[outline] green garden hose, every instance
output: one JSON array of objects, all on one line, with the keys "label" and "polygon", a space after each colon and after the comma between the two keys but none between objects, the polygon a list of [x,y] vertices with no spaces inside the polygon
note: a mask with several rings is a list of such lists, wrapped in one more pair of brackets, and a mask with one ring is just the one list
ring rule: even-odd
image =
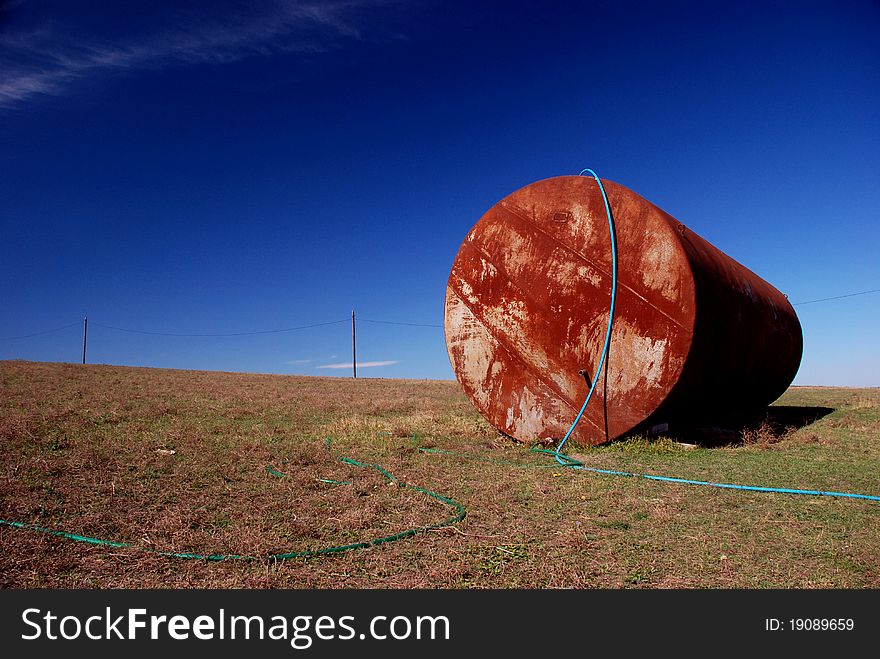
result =
[{"label": "green garden hose", "polygon": [[[455,509],[456,514],[439,522],[360,542],[333,546],[319,549],[267,554],[262,556],[252,556],[233,554],[205,554],[181,552],[161,551],[137,546],[130,543],[96,538],[48,528],[22,522],[0,519],[0,525],[47,534],[79,542],[117,548],[132,548],[170,558],[211,561],[240,560],[250,561],[271,560],[278,561],[299,558],[306,558],[337,553],[379,545],[414,536],[421,532],[445,527],[462,521],[466,515],[466,508],[457,501],[436,492],[400,481],[380,465],[362,462],[341,455],[337,460],[353,467],[375,469],[389,482],[432,498]],[[282,478],[286,475],[270,466],[265,470],[272,476]],[[351,485],[350,481],[338,481],[330,479],[319,479],[323,482],[338,485]],[[328,436],[327,445],[329,451],[331,440]]]}]

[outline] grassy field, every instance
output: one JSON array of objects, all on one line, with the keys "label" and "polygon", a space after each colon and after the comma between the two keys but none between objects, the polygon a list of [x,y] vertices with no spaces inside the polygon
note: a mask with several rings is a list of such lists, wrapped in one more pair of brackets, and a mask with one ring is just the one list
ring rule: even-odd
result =
[{"label": "grassy field", "polygon": [[[601,475],[554,467],[550,457],[537,455],[491,430],[453,382],[314,378],[0,361],[0,518],[127,543],[134,548],[96,546],[0,525],[0,585],[7,587],[265,587],[345,588],[575,587],[648,588],[880,587],[880,502],[742,492]],[[880,494],[880,389],[793,388],[778,401],[779,405],[833,408],[833,412],[797,430],[748,432],[742,441],[715,448],[688,448],[667,439],[632,438],[603,448],[574,450],[590,466],[724,482]],[[340,455],[381,465],[401,482],[433,490],[466,506],[468,516],[460,523],[369,548],[305,559],[207,562],[163,557],[161,551],[266,555],[353,543],[439,522],[455,514],[453,507],[387,480],[379,471],[340,462]],[[418,451],[417,446],[467,453],[474,459]]]}]

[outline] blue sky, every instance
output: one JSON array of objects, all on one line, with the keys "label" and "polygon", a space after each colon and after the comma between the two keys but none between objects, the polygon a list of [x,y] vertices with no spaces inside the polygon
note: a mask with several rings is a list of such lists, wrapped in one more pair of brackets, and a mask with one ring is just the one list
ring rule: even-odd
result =
[{"label": "blue sky", "polygon": [[[446,277],[461,241],[474,223],[497,200],[531,181],[591,168],[645,196],[799,302],[880,287],[880,39],[880,5],[874,2],[629,2],[561,3],[401,2],[0,2],[0,338],[72,326],[39,336],[0,340],[0,359],[79,361],[82,316],[90,316],[89,361],[94,363],[343,376],[351,360],[348,322],[282,333],[223,337],[164,336],[123,332],[104,326],[180,334],[233,333],[345,321],[354,307],[362,319],[441,325]],[[806,351],[796,384],[880,386],[880,294],[796,306],[804,330]],[[441,328],[360,322],[358,328],[360,376],[452,378]]]}]

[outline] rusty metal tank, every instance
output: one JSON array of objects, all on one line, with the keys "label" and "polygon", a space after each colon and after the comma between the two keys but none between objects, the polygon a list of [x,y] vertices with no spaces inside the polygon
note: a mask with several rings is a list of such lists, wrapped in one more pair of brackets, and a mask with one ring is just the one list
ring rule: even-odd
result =
[{"label": "rusty metal tank", "polygon": [[[608,358],[589,406],[571,439],[580,444],[599,444],[657,424],[692,425],[759,413],[787,389],[798,370],[802,353],[802,331],[794,309],[781,292],[659,208],[622,185],[602,179],[615,219],[619,270],[615,317]],[[531,183],[496,203],[473,227],[456,255],[446,290],[445,331],[448,354],[458,381],[475,406],[499,431],[525,442],[562,438],[579,411],[597,367],[606,332],[611,286],[612,256],[606,213],[597,181],[588,176],[562,176]]]}]

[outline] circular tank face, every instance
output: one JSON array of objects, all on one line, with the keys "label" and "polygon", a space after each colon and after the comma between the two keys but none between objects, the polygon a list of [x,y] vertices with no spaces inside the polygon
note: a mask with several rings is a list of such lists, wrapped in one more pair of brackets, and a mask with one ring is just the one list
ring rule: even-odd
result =
[{"label": "circular tank face", "polygon": [[[450,361],[463,390],[494,427],[517,439],[529,442],[561,438],[574,420],[594,378],[606,332],[611,288],[612,254],[606,213],[597,182],[589,176],[564,176],[532,183],[499,201],[474,225],[456,256],[446,289],[445,332]],[[615,318],[608,357],[591,402],[571,438],[581,444],[599,444],[620,436],[658,415],[717,410],[717,398],[705,387],[759,377],[765,390],[754,394],[750,404],[769,404],[791,382],[800,360],[800,327],[789,304],[778,291],[645,199],[621,185],[603,180],[615,221],[618,250],[618,280]],[[713,334],[723,335],[732,356],[717,369],[712,365]],[[749,329],[768,321],[776,324],[756,349],[748,340]],[[731,387],[727,401],[736,404],[737,389]]]},{"label": "circular tank face", "polygon": [[[445,327],[448,353],[459,383],[481,413],[499,430],[518,439],[530,441],[561,437],[572,423],[594,379],[607,326],[610,301],[612,258],[606,211],[596,181],[590,177],[572,176],[541,180],[513,193],[492,207],[470,231],[454,261],[446,292]],[[612,204],[618,248],[618,287],[615,318],[607,371],[602,373],[591,403],[572,438],[580,443],[600,443],[625,433],[651,415],[664,401],[679,378],[691,343],[694,324],[694,285],[686,255],[664,213],[625,187],[603,181]]]}]

